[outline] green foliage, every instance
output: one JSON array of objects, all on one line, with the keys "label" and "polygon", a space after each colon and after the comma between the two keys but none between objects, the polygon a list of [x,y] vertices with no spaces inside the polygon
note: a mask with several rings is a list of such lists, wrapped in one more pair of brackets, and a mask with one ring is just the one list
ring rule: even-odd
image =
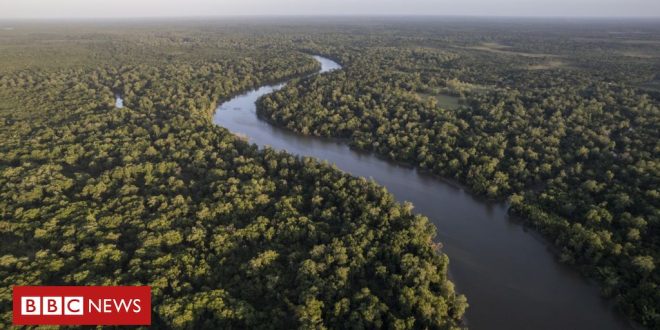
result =
[{"label": "green foliage", "polygon": [[[90,34],[36,26],[30,31],[49,30],[46,34],[19,32],[8,35],[0,80],[0,288],[0,323],[11,323],[11,285],[151,285],[154,326],[165,328],[316,328],[377,327],[453,329],[459,327],[466,305],[465,298],[457,294],[447,276],[448,259],[431,245],[436,229],[422,216],[412,214],[410,206],[398,204],[383,188],[363,179],[354,178],[327,165],[268,149],[261,151],[211,123],[211,115],[218,101],[264,83],[312,72],[319,66],[304,54],[292,50],[290,37],[254,28],[180,29],[177,33],[164,32],[158,27],[113,27],[111,31],[89,26]],[[125,108],[114,108],[114,93],[123,94]],[[28,47],[30,56],[20,59]]]},{"label": "green foliage", "polygon": [[[272,123],[303,134],[346,139],[357,149],[372,151],[397,161],[407,162],[438,175],[457,179],[477,194],[496,199],[511,198],[511,212],[521,216],[540,230],[559,249],[561,260],[573,264],[601,283],[604,294],[615,298],[620,309],[647,327],[660,327],[660,266],[660,235],[660,173],[658,165],[660,150],[660,117],[659,96],[636,87],[642,82],[660,75],[659,25],[639,26],[650,39],[643,43],[635,33],[623,33],[615,41],[582,26],[520,27],[503,23],[473,30],[446,23],[412,25],[393,25],[385,29],[371,29],[364,33],[318,37],[299,46],[307,51],[333,57],[343,64],[343,70],[303,79],[261,99],[258,105],[258,114]],[[447,94],[459,96],[459,108],[449,108],[424,95],[438,96]],[[650,54],[648,58],[627,56],[631,52]],[[592,25],[610,31],[606,23]],[[560,59],[563,65],[550,65]]]}]

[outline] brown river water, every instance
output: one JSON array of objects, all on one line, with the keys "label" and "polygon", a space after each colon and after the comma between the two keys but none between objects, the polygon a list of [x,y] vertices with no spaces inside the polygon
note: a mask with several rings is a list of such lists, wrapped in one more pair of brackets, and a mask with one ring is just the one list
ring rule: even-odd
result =
[{"label": "brown river water", "polygon": [[[415,169],[388,161],[374,155],[353,150],[343,142],[298,135],[259,119],[256,114],[256,99],[281,88],[284,84],[259,87],[219,105],[214,116],[214,123],[248,139],[262,148],[268,146],[302,156],[309,156],[335,164],[340,169],[355,176],[371,178],[388,189],[398,200],[412,202],[417,212],[426,216],[438,227],[437,241],[443,243],[443,251],[450,257],[450,275],[459,292],[467,296],[469,305],[466,315],[467,325],[474,329],[628,329],[625,322],[613,312],[611,305],[600,297],[598,288],[579,275],[576,271],[558,262],[542,239],[508,215],[506,204],[487,202],[474,197],[461,187]],[[321,74],[342,68],[339,64],[319,56],[313,56],[322,64]]]}]

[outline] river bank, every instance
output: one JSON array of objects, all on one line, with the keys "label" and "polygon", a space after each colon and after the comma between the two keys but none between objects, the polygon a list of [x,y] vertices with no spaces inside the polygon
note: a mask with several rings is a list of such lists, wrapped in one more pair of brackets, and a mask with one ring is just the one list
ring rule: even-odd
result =
[{"label": "river bank", "polygon": [[[600,297],[598,289],[570,268],[557,262],[553,254],[542,241],[509,215],[506,203],[495,203],[475,197],[462,187],[411,167],[391,162],[374,155],[356,151],[340,141],[334,141],[298,135],[257,118],[255,103],[259,97],[282,88],[284,84],[273,86],[264,86],[236,97],[220,105],[214,117],[214,123],[247,137],[249,141],[262,147],[268,146],[302,156],[310,156],[336,164],[339,169],[356,176],[371,178],[388,189],[399,202],[410,201],[415,205],[416,212],[427,216],[438,229],[437,241],[443,244],[443,250],[450,258],[450,271],[459,291],[467,295],[470,306],[467,315],[470,327],[480,329],[557,329],[578,328],[621,329],[627,326],[614,313],[610,305]],[[321,73],[338,68],[339,64],[321,57],[315,57],[322,65]]]}]

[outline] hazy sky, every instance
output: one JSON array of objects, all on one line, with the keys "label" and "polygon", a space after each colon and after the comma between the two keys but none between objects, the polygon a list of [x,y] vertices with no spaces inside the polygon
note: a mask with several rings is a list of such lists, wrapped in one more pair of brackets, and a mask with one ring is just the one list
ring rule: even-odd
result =
[{"label": "hazy sky", "polygon": [[215,16],[230,15],[431,15],[523,16],[633,16],[660,17],[660,0],[280,0],[276,1],[272,0],[0,0],[0,18],[129,17]]}]

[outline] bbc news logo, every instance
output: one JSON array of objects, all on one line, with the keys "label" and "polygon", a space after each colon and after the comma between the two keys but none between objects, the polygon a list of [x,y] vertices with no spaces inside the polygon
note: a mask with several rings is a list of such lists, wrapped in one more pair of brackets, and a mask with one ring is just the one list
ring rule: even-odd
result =
[{"label": "bbc news logo", "polygon": [[49,297],[29,296],[21,297],[21,315],[84,315],[83,306],[84,297]]},{"label": "bbc news logo", "polygon": [[13,291],[13,324],[18,325],[151,325],[151,296],[150,287],[146,286],[14,286]]}]

